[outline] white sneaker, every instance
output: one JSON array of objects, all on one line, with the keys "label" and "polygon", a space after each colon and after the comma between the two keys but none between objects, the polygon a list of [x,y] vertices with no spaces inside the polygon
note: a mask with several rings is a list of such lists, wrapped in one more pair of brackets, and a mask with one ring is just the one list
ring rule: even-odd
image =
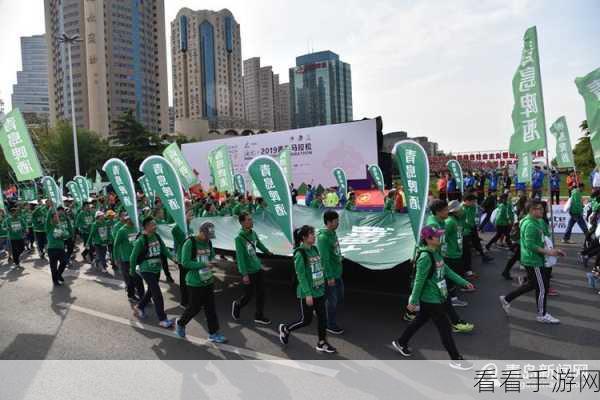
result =
[{"label": "white sneaker", "polygon": [[552,316],[548,313],[547,313],[543,316],[539,316],[536,318],[538,322],[542,323],[551,324],[559,324],[560,322],[560,320]]},{"label": "white sneaker", "polygon": [[504,311],[507,315],[509,315],[510,309],[510,303],[505,300],[505,296],[499,296],[499,299],[502,307]]},{"label": "white sneaker", "polygon": [[467,307],[469,303],[466,301],[461,300],[457,298],[452,298],[451,300],[452,306],[457,307]]}]

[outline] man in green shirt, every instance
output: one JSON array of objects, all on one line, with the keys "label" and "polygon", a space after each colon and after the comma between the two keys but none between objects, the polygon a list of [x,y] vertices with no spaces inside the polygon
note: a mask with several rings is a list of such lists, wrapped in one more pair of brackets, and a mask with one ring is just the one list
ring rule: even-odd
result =
[{"label": "man in green shirt", "polygon": [[344,333],[344,330],[337,325],[337,305],[343,302],[344,294],[344,285],[342,277],[342,257],[336,231],[339,225],[339,216],[337,212],[332,210],[327,210],[323,216],[325,227],[318,232],[317,241],[317,246],[321,259],[321,263],[325,273],[325,278],[327,282],[326,289],[327,323],[327,332],[338,335]]},{"label": "man in green shirt", "polygon": [[12,252],[12,258],[17,268],[21,268],[20,261],[20,257],[24,250],[24,239],[26,232],[26,222],[20,214],[17,206],[13,206],[10,210],[10,214],[6,220],[5,223]]},{"label": "man in green shirt", "polygon": [[250,206],[249,206],[247,198],[243,195],[239,195],[238,200],[238,201],[232,209],[232,212],[233,216],[238,216],[242,214],[240,213],[251,213]]},{"label": "man in green shirt", "polygon": [[516,298],[530,291],[535,290],[536,294],[537,316],[537,321],[541,323],[557,324],[561,322],[546,311],[546,300],[549,287],[550,274],[551,269],[545,267],[545,256],[561,257],[566,254],[562,251],[558,249],[545,248],[544,235],[545,228],[543,220],[544,212],[544,205],[539,199],[532,199],[528,205],[528,215],[520,221],[520,263],[525,269],[527,273],[527,281],[518,288],[505,296],[500,296],[500,302],[505,312],[509,315],[510,303]]},{"label": "man in green shirt", "polygon": [[503,237],[510,246],[510,232],[513,222],[514,216],[512,212],[512,206],[509,201],[507,194],[502,194],[499,199],[495,212],[496,214],[494,223],[497,231],[490,241],[486,244],[485,248],[489,251],[492,245]]},{"label": "man in green shirt", "polygon": [[215,266],[214,262],[215,254],[211,241],[215,236],[213,223],[205,222],[200,226],[197,234],[188,238],[183,245],[181,252],[181,260],[183,267],[187,269],[186,281],[189,298],[189,302],[180,318],[175,321],[175,334],[184,339],[186,335],[185,330],[186,325],[197,315],[201,308],[204,308],[205,315],[207,320],[209,336],[209,341],[217,343],[224,343],[228,340],[219,332],[219,324],[216,311],[214,292],[214,280],[212,270]]},{"label": "man in green shirt", "polygon": [[356,195],[354,192],[350,192],[348,195],[349,197],[344,207],[344,209],[350,211],[354,211],[356,208]]},{"label": "man in green shirt", "polygon": [[8,238],[6,223],[5,225],[6,216],[5,211],[4,209],[0,209],[0,257],[4,258],[6,255],[6,250],[8,242],[7,236]]},{"label": "man in green shirt", "polygon": [[47,215],[50,209],[52,209],[53,205],[51,199],[46,199],[45,204],[41,204],[36,207],[32,214],[32,226],[36,243],[38,253],[41,259],[45,261],[45,250],[47,242],[46,234],[45,230]]},{"label": "man in green shirt", "polygon": [[26,241],[25,246],[27,252],[32,252],[35,239],[33,231],[33,212],[36,205],[37,201],[33,202],[30,202],[26,205],[23,208],[22,214],[26,223],[27,230],[26,233]]},{"label": "man in green shirt", "polygon": [[570,240],[571,235],[573,227],[577,223],[582,231],[587,237],[588,231],[587,226],[583,217],[583,206],[582,195],[581,193],[584,187],[583,183],[580,183],[578,188],[575,188],[572,192],[569,200],[570,202],[569,212],[570,216],[566,231],[562,240],[562,243],[573,244]]},{"label": "man in green shirt", "polygon": [[45,231],[46,231],[48,243],[47,244],[49,261],[52,279],[54,286],[61,286],[64,282],[62,275],[66,267],[65,246],[65,241],[69,236],[68,224],[64,216],[64,207],[58,206],[56,212],[49,210],[46,223]]},{"label": "man in green shirt", "polygon": [[138,303],[144,296],[144,288],[143,281],[137,273],[131,273],[130,266],[130,256],[133,250],[133,244],[137,238],[138,230],[135,226],[130,216],[125,212],[120,213],[121,219],[114,240],[113,245],[114,257],[120,268],[126,287],[126,291],[128,299],[131,303]]},{"label": "man in green shirt", "polygon": [[253,220],[251,215],[247,213],[241,213],[238,219],[242,228],[235,240],[236,258],[238,270],[241,275],[244,289],[244,296],[232,302],[232,316],[234,320],[239,320],[242,308],[247,305],[256,293],[256,308],[254,321],[259,324],[266,325],[272,323],[264,314],[264,301],[265,297],[264,278],[264,274],[261,262],[256,253],[257,249],[261,250],[266,256],[272,254],[263,244],[254,230],[253,232]]},{"label": "man in green shirt", "polygon": [[174,321],[168,318],[164,310],[164,301],[159,282],[161,267],[161,255],[176,261],[174,256],[168,250],[161,239],[156,232],[157,228],[157,224],[151,216],[144,219],[142,224],[143,230],[139,237],[134,243],[133,250],[130,256],[130,275],[136,274],[136,266],[139,266],[140,273],[146,284],[148,289],[142,299],[134,307],[134,315],[141,319],[146,318],[145,308],[151,298],[154,304],[157,317],[159,321],[159,325],[164,328],[172,328]]},{"label": "man in green shirt", "polygon": [[94,247],[95,256],[93,266],[100,268],[105,272],[107,271],[107,262],[106,260],[107,248],[110,238],[109,227],[105,219],[105,215],[103,211],[96,211],[95,216],[95,221],[92,225],[90,231],[86,244],[86,247],[90,248]]},{"label": "man in green shirt", "polygon": [[186,213],[185,215],[188,228],[188,232],[185,234],[177,224],[173,227],[171,231],[173,239],[179,273],[180,303],[185,309],[188,304],[188,292],[186,282],[186,276],[188,271],[182,264],[182,258],[181,258],[183,246],[189,234],[191,234],[190,223],[193,217],[193,211],[190,207],[190,205],[186,205]]},{"label": "man in green shirt", "polygon": [[[91,226],[94,221],[94,215],[92,211],[92,203],[88,201],[84,206],[78,213],[75,220],[75,226],[84,246],[86,243],[89,237]],[[89,254],[91,260],[93,260],[93,249],[91,249],[86,246],[81,254],[84,261],[85,261]]]}]

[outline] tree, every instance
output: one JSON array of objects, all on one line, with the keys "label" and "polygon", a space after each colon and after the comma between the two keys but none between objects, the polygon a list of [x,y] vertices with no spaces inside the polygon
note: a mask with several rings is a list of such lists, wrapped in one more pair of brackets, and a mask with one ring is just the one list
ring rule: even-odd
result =
[{"label": "tree", "polygon": [[573,151],[574,155],[574,160],[578,171],[582,171],[584,175],[587,175],[594,169],[595,165],[593,154],[590,141],[588,125],[585,119],[580,125],[580,129],[584,135],[580,138]]},{"label": "tree", "polygon": [[[55,128],[47,130],[33,130],[34,144],[39,154],[44,154],[44,172],[57,178],[63,176],[66,182],[74,177],[75,173],[73,138],[71,125],[64,121],[58,123]],[[105,161],[111,157],[111,150],[107,140],[103,139],[94,132],[84,129],[77,129],[78,150],[80,167],[80,173],[93,178],[95,175],[95,171],[100,169]]]},{"label": "tree", "polygon": [[147,131],[143,125],[134,118],[132,110],[122,114],[122,117],[115,121],[115,135],[112,137],[113,153],[127,164],[132,175],[135,179],[140,176],[139,167],[145,158],[151,155],[160,154],[165,146],[164,143],[158,135]]}]

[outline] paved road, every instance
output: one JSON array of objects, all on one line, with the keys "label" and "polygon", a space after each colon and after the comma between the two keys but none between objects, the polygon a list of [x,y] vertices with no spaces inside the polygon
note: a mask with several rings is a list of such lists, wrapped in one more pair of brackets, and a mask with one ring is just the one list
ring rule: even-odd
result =
[{"label": "paved road", "polygon": [[[252,305],[243,314],[240,323],[231,320],[230,304],[241,292],[233,263],[224,261],[219,264],[216,298],[222,331],[229,339],[228,346],[216,346],[206,343],[205,319],[201,313],[188,327],[188,341],[175,338],[172,332],[157,327],[153,309],[149,307],[149,318],[142,324],[133,317],[119,275],[99,274],[80,264],[65,273],[67,285],[53,290],[47,264],[29,255],[21,270],[0,264],[0,359],[326,359],[314,351],[316,324],[293,335],[287,348],[281,349],[275,327],[279,322],[295,320],[298,311],[290,276],[291,265],[283,260],[266,261],[268,286],[267,314],[275,323],[270,327],[256,327],[252,321]],[[553,285],[561,294],[549,299],[549,311],[563,322],[556,326],[541,325],[535,321],[533,295],[524,296],[513,303],[513,313],[508,319],[498,305],[498,296],[509,291],[516,285],[499,277],[502,266],[509,254],[504,250],[494,249],[495,263],[475,266],[481,277],[476,283],[479,292],[463,295],[470,303],[469,307],[458,310],[462,317],[477,324],[473,334],[455,336],[459,350],[467,357],[473,359],[600,359],[600,329],[599,294],[586,287],[584,272],[576,257],[577,245],[565,246],[569,254],[554,271]],[[347,331],[343,336],[331,337],[331,343],[339,349],[338,359],[397,359],[399,355],[391,350],[390,342],[400,334],[406,325],[401,319],[405,295],[401,294],[405,285],[404,275],[400,269],[383,272],[367,271],[352,265],[347,272],[346,302],[340,312],[340,323]],[[435,329],[431,324],[423,328],[411,343],[417,359],[447,359]],[[179,286],[163,283],[167,314],[172,317],[179,316],[183,310],[178,306]]]}]

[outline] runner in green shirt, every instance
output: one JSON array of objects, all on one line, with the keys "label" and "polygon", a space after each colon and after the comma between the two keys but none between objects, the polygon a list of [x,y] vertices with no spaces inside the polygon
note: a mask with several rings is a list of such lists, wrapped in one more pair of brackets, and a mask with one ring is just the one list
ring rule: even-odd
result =
[{"label": "runner in green shirt", "polygon": [[579,226],[583,233],[587,236],[588,232],[587,226],[583,217],[583,202],[581,193],[583,189],[583,183],[580,183],[579,187],[574,189],[571,194],[569,201],[570,201],[570,205],[569,212],[570,216],[566,230],[561,243],[573,244],[570,240],[572,230],[575,224],[579,225]]},{"label": "runner in green shirt", "polygon": [[6,220],[6,216],[5,209],[0,208],[0,257],[5,257],[6,255],[7,250],[6,250],[8,243],[8,236],[6,224],[5,225]]},{"label": "runner in green shirt", "polygon": [[501,238],[505,238],[508,245],[510,245],[510,232],[514,217],[511,209],[512,207],[508,198],[507,194],[502,194],[499,199],[495,212],[496,214],[494,223],[496,227],[496,232],[493,238],[486,244],[485,248],[489,251],[492,245]]},{"label": "runner in green shirt", "polygon": [[188,238],[183,245],[181,259],[183,267],[187,270],[186,281],[189,298],[189,302],[180,318],[175,321],[175,330],[177,337],[186,338],[185,327],[199,312],[203,307],[207,321],[209,336],[209,341],[217,343],[224,343],[228,340],[219,332],[219,324],[216,311],[214,292],[213,273],[215,253],[211,241],[215,237],[214,226],[211,222],[205,222],[200,226],[197,234]]},{"label": "runner in green shirt", "polygon": [[[88,240],[90,232],[91,226],[94,221],[94,215],[92,211],[92,206],[90,202],[86,202],[82,209],[77,213],[75,220],[75,226],[84,246]],[[90,258],[90,261],[93,260],[93,249],[89,249],[87,245],[81,255],[85,262],[88,254]]]},{"label": "runner in green shirt", "polygon": [[26,223],[26,229],[27,227],[26,235],[25,250],[28,252],[32,251],[35,239],[34,240],[33,225],[33,211],[37,202],[30,202],[22,208],[22,213],[23,217]]},{"label": "runner in green shirt", "polygon": [[118,231],[116,232],[113,244],[114,257],[120,267],[123,278],[126,285],[126,291],[128,299],[131,303],[138,303],[144,296],[144,286],[141,277],[136,273],[131,273],[130,264],[130,256],[133,251],[133,244],[137,238],[138,230],[135,226],[130,216],[125,212],[120,213],[121,218]]},{"label": "runner in green shirt", "polygon": [[41,204],[37,206],[34,210],[32,214],[32,226],[36,242],[37,250],[41,260],[45,260],[45,252],[47,241],[45,229],[48,211],[53,207],[52,201],[50,199],[46,199],[45,204]]},{"label": "runner in green shirt", "polygon": [[26,232],[26,222],[20,214],[17,206],[13,206],[10,210],[10,215],[5,219],[5,224],[12,252],[12,258],[17,268],[21,268],[20,261],[20,257],[24,250],[24,239]]},{"label": "runner in green shirt", "polygon": [[62,275],[66,267],[65,246],[65,241],[70,235],[68,224],[64,215],[64,209],[62,206],[58,206],[55,213],[51,209],[48,213],[45,230],[47,234],[48,244],[48,256],[53,284],[56,286],[61,286],[64,281]]},{"label": "runner in green shirt", "polygon": [[431,226],[425,226],[420,233],[420,244],[417,252],[416,269],[416,274],[407,308],[414,313],[419,305],[417,317],[412,321],[401,336],[392,342],[392,347],[405,357],[412,357],[412,351],[407,344],[414,335],[429,319],[433,320],[445,347],[451,359],[450,366],[457,369],[464,370],[471,369],[473,364],[463,359],[456,347],[448,319],[447,296],[448,298],[447,281],[449,280],[459,285],[470,289],[474,288],[472,284],[462,278],[446,265],[440,254],[441,238],[444,232]]},{"label": "runner in green shirt", "polygon": [[327,317],[325,292],[326,276],[322,266],[319,252],[315,244],[316,240],[314,228],[305,224],[294,232],[295,247],[294,252],[294,264],[297,280],[297,296],[300,300],[300,317],[298,321],[291,323],[283,323],[279,325],[279,336],[282,344],[287,345],[291,332],[311,324],[314,310],[317,316],[318,324],[318,341],[316,347],[316,351],[331,354],[336,353],[336,349],[326,341],[327,325]]},{"label": "runner in green shirt", "polygon": [[186,282],[187,269],[182,264],[182,248],[187,237],[192,233],[190,226],[193,216],[193,211],[188,204],[186,207],[186,222],[189,230],[186,235],[176,223],[171,231],[173,239],[179,273],[180,285],[179,284],[180,292],[180,304],[185,308],[188,304],[188,294]]},{"label": "runner in green shirt", "polygon": [[95,256],[93,266],[97,268],[101,268],[105,273],[107,270],[107,262],[106,260],[107,248],[110,238],[109,226],[106,221],[104,212],[100,211],[96,211],[95,216],[95,221],[91,226],[90,232],[86,244],[88,248],[94,248]]}]

